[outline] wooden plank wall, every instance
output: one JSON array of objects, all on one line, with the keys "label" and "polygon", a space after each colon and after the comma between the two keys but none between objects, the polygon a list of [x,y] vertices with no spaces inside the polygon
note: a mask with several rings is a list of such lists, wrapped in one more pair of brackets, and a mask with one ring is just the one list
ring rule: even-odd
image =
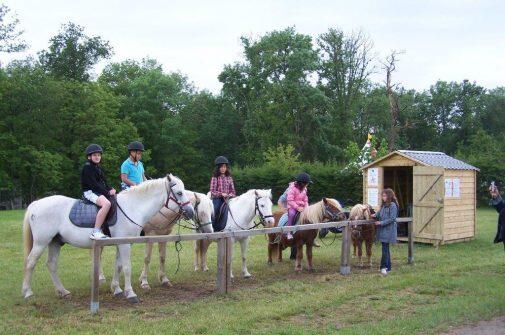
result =
[{"label": "wooden plank wall", "polygon": [[473,238],[475,234],[476,200],[476,191],[475,187],[476,179],[476,172],[472,170],[445,170],[444,177],[452,179],[456,178],[460,179],[460,198],[445,198],[444,225],[444,242],[458,239]]}]

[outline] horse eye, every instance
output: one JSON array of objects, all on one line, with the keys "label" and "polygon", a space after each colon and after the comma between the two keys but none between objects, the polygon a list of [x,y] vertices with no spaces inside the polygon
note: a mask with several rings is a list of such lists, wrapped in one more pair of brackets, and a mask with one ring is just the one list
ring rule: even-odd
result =
[{"label": "horse eye", "polygon": [[259,206],[262,207],[262,208],[266,206],[264,205]]},{"label": "horse eye", "polygon": [[176,193],[180,196],[182,196],[183,193],[181,192]]}]

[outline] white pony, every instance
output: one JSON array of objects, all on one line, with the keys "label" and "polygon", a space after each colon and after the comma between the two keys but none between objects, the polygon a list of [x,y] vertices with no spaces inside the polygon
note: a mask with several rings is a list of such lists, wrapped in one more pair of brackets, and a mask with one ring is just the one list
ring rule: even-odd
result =
[{"label": "white pony", "polygon": [[[272,227],[275,222],[272,213],[271,189],[267,190],[250,190],[239,196],[229,200],[229,209],[226,227],[223,231],[249,230],[259,226],[252,221],[256,216],[260,216],[260,223],[264,226],[268,228]],[[203,240],[197,242],[195,248],[195,271],[201,270],[208,271],[206,255],[210,241]],[[248,278],[252,276],[248,271],[246,262],[249,237],[241,237],[239,238],[233,238],[233,242],[238,241],[241,247],[242,263],[242,274],[244,278]]]},{"label": "white pony", "polygon": [[[195,209],[195,215],[193,219],[194,223],[194,228],[197,232],[206,233],[213,233],[212,218],[214,209],[212,201],[207,195],[187,190],[186,194]],[[179,218],[177,213],[170,211],[159,212],[144,228],[145,235],[168,235],[172,232],[174,225]],[[166,242],[158,242],[159,260],[158,277],[162,286],[172,286],[168,278],[165,271],[166,247]],[[145,251],[144,266],[139,279],[141,288],[149,290],[150,286],[148,282],[148,272],[152,253],[153,243],[146,243]]]},{"label": "white pony", "polygon": [[[33,295],[30,285],[32,274],[36,264],[46,247],[48,247],[48,256],[47,265],[58,295],[63,298],[69,296],[70,292],[64,288],[57,274],[57,263],[62,243],[66,243],[81,248],[92,248],[92,241],[89,237],[93,228],[79,228],[72,224],[68,218],[70,210],[76,200],[63,196],[51,196],[36,201],[29,205],[24,217],[23,234],[25,254],[25,270],[22,291],[23,297],[28,298]],[[168,208],[173,211],[183,211],[188,218],[193,218],[194,210],[185,193],[183,181],[170,174],[165,178],[147,181],[126,191],[121,192],[117,195],[118,211],[116,224],[109,228],[112,237],[119,237],[138,236],[148,220],[164,207]],[[115,273],[111,285],[111,289],[117,296],[123,292],[119,286],[119,274],[122,268],[125,279],[125,296],[131,302],[138,302],[137,296],[132,289],[131,282],[130,244],[122,244],[117,246]]]}]

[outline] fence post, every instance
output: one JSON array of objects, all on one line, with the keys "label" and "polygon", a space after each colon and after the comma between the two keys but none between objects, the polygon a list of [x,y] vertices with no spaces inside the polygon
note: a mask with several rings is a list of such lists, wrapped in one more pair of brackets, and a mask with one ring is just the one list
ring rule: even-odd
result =
[{"label": "fence post", "polygon": [[342,275],[346,275],[350,273],[350,266],[349,262],[350,254],[350,237],[351,237],[349,224],[346,224],[342,235],[342,242],[341,259],[340,272]]},{"label": "fence post", "polygon": [[100,260],[100,256],[101,246],[96,245],[96,241],[92,241],[92,249],[93,253],[92,264],[93,273],[92,274],[91,297],[90,309],[92,314],[98,313],[99,307],[99,278]]},{"label": "fence post", "polygon": [[408,222],[408,264],[412,264],[414,263],[414,259],[413,252],[414,246],[413,227],[413,222],[412,220]]},{"label": "fence post", "polygon": [[217,276],[216,285],[219,293],[228,293],[228,290],[231,285],[231,262],[232,244],[231,237],[226,237],[218,239],[217,244]]}]

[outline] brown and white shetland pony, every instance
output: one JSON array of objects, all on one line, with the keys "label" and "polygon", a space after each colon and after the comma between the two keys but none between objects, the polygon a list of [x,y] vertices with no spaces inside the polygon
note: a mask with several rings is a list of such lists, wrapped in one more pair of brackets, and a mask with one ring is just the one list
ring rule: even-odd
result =
[{"label": "brown and white shetland pony", "polygon": [[[279,262],[282,261],[282,251],[289,246],[296,246],[297,254],[295,264],[295,271],[302,271],[303,245],[306,245],[307,265],[309,271],[313,271],[313,256],[312,251],[314,243],[318,230],[313,230],[299,231],[293,234],[293,239],[290,240],[283,234],[278,233],[274,234],[269,234],[268,257],[268,262],[272,264],[272,253],[277,249]],[[326,221],[345,220],[345,215],[341,206],[337,200],[328,198],[323,198],[322,200],[306,208],[300,215],[300,224],[305,224],[320,223]],[[279,220],[285,211],[278,211],[274,214],[275,226],[278,226]]]},{"label": "brown and white shetland pony", "polygon": [[[363,225],[355,226],[351,228],[351,235],[353,247],[353,257],[356,257],[356,250],[358,250],[358,261],[360,266],[363,266],[362,255],[362,245],[365,241],[366,250],[368,261],[369,266],[372,267],[372,249],[373,243],[375,239],[375,224],[367,224]],[[368,205],[361,204],[357,204],[350,210],[349,220],[372,220],[373,209]]]}]

